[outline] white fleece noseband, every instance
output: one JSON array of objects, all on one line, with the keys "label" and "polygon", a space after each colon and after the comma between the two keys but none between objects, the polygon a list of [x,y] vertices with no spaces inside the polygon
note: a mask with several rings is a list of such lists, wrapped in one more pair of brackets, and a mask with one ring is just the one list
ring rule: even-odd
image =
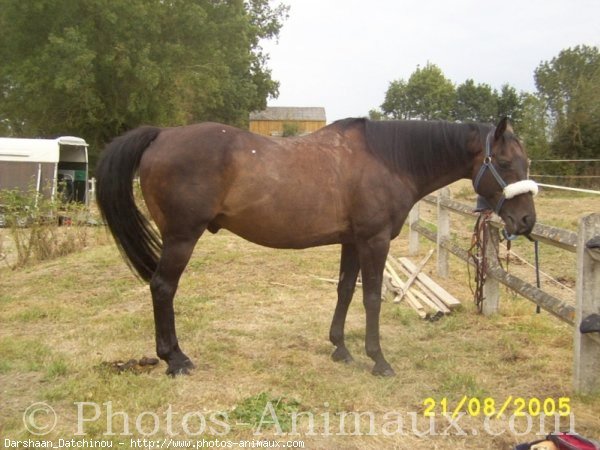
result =
[{"label": "white fleece noseband", "polygon": [[532,180],[523,180],[506,185],[503,189],[503,194],[506,199],[511,199],[516,196],[523,194],[530,193],[534,196],[538,194],[538,185]]}]

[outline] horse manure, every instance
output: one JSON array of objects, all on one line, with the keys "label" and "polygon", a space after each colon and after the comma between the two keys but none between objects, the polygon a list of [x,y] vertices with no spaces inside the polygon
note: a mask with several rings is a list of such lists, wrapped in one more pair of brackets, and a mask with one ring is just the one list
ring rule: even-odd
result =
[{"label": "horse manure", "polygon": [[444,315],[441,311],[437,311],[434,313],[427,313],[426,320],[433,322],[440,320]]},{"label": "horse manure", "polygon": [[159,359],[157,358],[153,358],[145,357],[145,356],[140,359],[138,364],[141,366],[153,366],[158,364],[159,363]]},{"label": "horse manure", "polygon": [[101,363],[98,367],[110,371],[108,372],[120,374],[124,372],[128,372],[136,374],[145,373],[149,373],[154,367],[158,365],[159,361],[157,358],[151,358],[144,356],[140,360],[132,359],[125,361],[120,360],[114,361],[106,361]]}]

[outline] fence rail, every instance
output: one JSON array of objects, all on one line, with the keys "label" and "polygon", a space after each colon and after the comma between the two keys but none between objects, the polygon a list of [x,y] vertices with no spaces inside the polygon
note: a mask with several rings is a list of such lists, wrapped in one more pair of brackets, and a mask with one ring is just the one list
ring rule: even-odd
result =
[{"label": "fence rail", "polygon": [[[600,196],[600,159],[535,159],[531,161],[531,171],[530,178],[537,182],[541,186],[551,189],[571,191],[595,194]],[[574,169],[560,169],[565,167],[564,165],[574,167]],[[554,167],[554,170],[541,169]],[[580,163],[585,163],[584,167]]]},{"label": "fence rail", "polygon": [[[600,267],[600,262],[588,255],[582,236],[586,236],[585,243],[594,236],[600,236],[600,214],[593,214],[582,219],[579,233],[537,223],[530,236],[539,242],[577,254],[577,283],[576,306],[572,305],[503,269],[493,257],[487,258],[490,263],[484,291],[483,313],[490,314],[497,312],[499,305],[499,283],[504,284],[517,293],[533,302],[562,321],[574,326],[574,388],[580,392],[591,392],[600,390],[600,333],[581,334],[580,325],[583,319],[594,314],[600,314]],[[430,195],[421,200],[437,207],[437,231],[433,231],[420,220],[419,203],[415,205],[409,216],[409,252],[414,253],[418,250],[419,234],[437,243],[437,269],[439,275],[445,277],[448,273],[448,258],[450,253],[471,264],[467,250],[451,240],[450,212],[475,219],[477,215],[471,206],[466,205],[449,198],[447,189],[443,189],[437,196]],[[504,225],[497,219],[490,222],[493,228],[486,248],[498,251],[499,231]]]},{"label": "fence rail", "polygon": [[600,195],[600,191],[589,189],[579,188],[557,185],[540,183],[536,183],[540,186],[552,189],[564,190],[568,191],[579,192],[583,193],[590,194]]}]

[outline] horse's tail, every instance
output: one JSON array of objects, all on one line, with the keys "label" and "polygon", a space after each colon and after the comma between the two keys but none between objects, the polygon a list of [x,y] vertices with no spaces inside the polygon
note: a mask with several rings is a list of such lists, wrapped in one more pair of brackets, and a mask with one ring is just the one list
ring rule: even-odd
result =
[{"label": "horse's tail", "polygon": [[99,209],[128,265],[145,281],[149,282],[156,269],[162,246],[160,238],[149,222],[142,214],[135,204],[133,185],[133,180],[139,165],[143,153],[160,132],[161,128],[145,126],[136,129],[116,139],[107,146],[96,168],[96,198]]}]

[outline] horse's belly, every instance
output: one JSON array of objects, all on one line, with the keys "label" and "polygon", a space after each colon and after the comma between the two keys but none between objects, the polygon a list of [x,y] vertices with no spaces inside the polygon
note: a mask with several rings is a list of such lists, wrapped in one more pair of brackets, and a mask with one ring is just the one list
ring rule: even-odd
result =
[{"label": "horse's belly", "polygon": [[325,245],[340,243],[345,241],[344,233],[338,232],[330,232],[306,233],[306,230],[284,230],[276,229],[262,230],[250,229],[244,226],[238,226],[238,224],[233,224],[222,227],[247,240],[256,244],[268,247],[282,249],[301,249]]},{"label": "horse's belly", "polygon": [[224,228],[252,242],[265,246],[276,248],[303,248],[344,242],[350,234],[350,226],[346,214],[339,201],[332,196],[315,195],[308,192],[303,195],[296,195],[283,198],[274,191],[271,196],[266,194],[261,198],[248,199],[246,204],[234,209],[224,208],[223,212],[213,222],[219,227]]}]

